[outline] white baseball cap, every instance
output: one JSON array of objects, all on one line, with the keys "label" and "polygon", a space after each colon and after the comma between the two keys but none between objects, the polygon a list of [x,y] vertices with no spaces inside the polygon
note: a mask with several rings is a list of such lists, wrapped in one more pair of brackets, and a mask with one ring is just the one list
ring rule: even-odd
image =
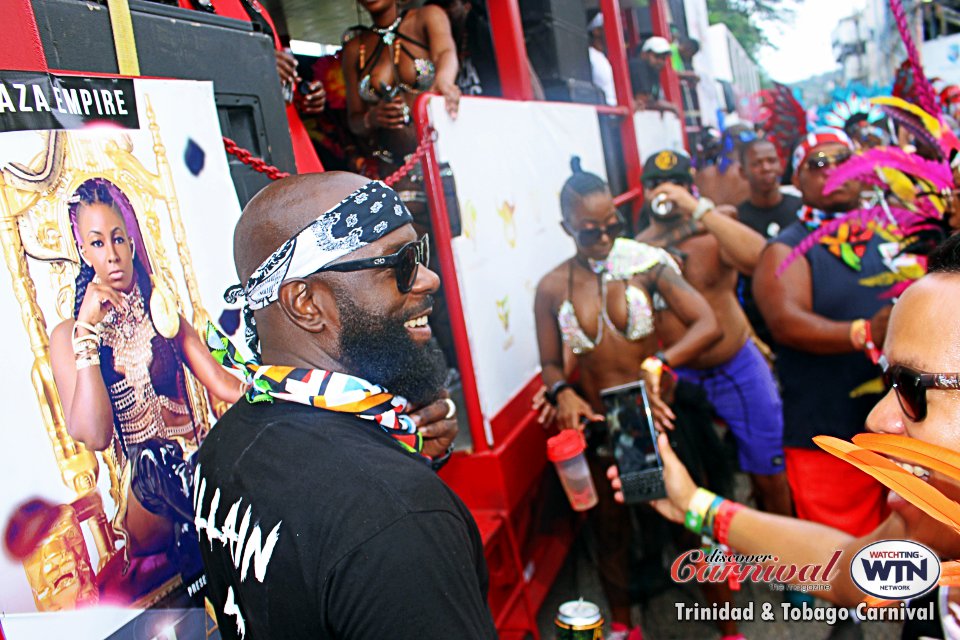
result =
[{"label": "white baseball cap", "polygon": [[671,52],[671,46],[668,40],[659,36],[652,36],[643,43],[641,51],[644,52],[651,52],[657,55],[660,55]]}]

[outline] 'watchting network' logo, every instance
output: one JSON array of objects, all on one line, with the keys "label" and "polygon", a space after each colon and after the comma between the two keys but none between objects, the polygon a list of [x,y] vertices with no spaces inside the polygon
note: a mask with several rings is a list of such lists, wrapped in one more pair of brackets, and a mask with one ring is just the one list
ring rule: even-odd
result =
[{"label": "'watchting network' logo", "polygon": [[854,557],[851,563],[851,575],[854,582],[864,593],[883,599],[892,600],[900,600],[917,597],[927,592],[937,585],[940,576],[941,568],[938,556],[926,546],[907,540],[886,540],[873,543],[861,549]]}]

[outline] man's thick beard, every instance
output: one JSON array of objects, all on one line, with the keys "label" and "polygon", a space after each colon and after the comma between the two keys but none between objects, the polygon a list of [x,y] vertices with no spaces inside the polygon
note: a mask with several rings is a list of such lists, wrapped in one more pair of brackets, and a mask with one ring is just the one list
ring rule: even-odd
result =
[{"label": "man's thick beard", "polygon": [[341,323],[339,342],[341,360],[348,369],[347,373],[383,387],[391,393],[405,398],[414,405],[428,404],[440,397],[447,374],[445,358],[441,350],[432,342],[422,346],[415,343],[403,324],[408,318],[399,318],[375,316],[363,310],[354,303],[348,293],[336,296]]}]

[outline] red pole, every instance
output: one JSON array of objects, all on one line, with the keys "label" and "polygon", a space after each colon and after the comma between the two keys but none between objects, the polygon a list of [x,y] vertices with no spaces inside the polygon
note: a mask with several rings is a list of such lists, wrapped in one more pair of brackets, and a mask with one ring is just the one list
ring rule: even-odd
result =
[{"label": "red pole", "polygon": [[[452,240],[449,217],[441,179],[435,145],[430,144],[423,158],[424,182],[428,202],[440,273],[443,279],[443,287],[456,351],[468,421],[472,440],[473,452],[478,453],[490,450],[479,396],[457,276],[456,267],[451,244]],[[419,139],[423,138],[424,129],[429,123],[427,106],[432,94],[424,93],[415,102],[415,122]]]},{"label": "red pole", "polygon": [[617,0],[601,0],[600,5],[603,13],[607,55],[612,68],[618,105],[622,112],[620,128],[621,132],[621,141],[627,178],[628,192],[634,192],[638,198],[641,194],[641,175],[642,169],[634,120],[633,92],[630,80],[620,11]]},{"label": "red pole", "polygon": [[[686,124],[683,106],[682,94],[678,77],[671,61],[666,64],[661,72],[661,82],[666,100],[677,106],[680,123],[685,146],[689,153],[689,144],[686,133]],[[650,14],[654,35],[663,37],[668,40],[672,40],[669,28],[667,9],[663,0],[650,0]]]},{"label": "red pole", "polygon": [[517,0],[495,0],[487,5],[501,86],[504,98],[519,100],[533,100],[533,92],[529,74],[529,63],[523,33],[521,18]]}]

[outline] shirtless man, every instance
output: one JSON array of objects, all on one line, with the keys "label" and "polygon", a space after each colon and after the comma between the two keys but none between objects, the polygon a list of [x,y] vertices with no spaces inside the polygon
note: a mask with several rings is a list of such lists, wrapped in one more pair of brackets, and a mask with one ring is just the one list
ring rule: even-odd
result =
[{"label": "shirtless man", "polygon": [[[655,154],[645,163],[643,177],[645,192],[644,212],[651,224],[636,238],[641,242],[666,249],[680,262],[685,279],[704,296],[714,311],[724,335],[722,339],[676,370],[681,379],[703,387],[717,414],[726,421],[737,441],[741,469],[750,474],[758,501],[768,512],[791,515],[789,489],[784,469],[782,406],[773,376],[760,351],[751,339],[750,326],[736,296],[738,271],[750,276],[764,245],[762,236],[728,218],[707,199],[697,200],[691,193],[693,178],[689,156],[666,150]],[[666,348],[683,338],[686,328],[670,308],[658,309],[658,332]],[[656,213],[652,202],[663,198],[671,210],[664,214]]]}]

